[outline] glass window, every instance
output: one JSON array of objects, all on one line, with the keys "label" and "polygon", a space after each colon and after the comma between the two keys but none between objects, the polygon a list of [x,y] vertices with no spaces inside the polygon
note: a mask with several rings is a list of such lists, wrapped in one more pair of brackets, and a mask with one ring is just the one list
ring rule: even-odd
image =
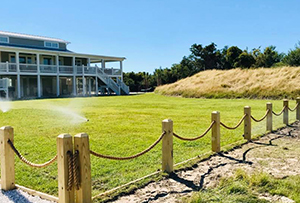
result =
[{"label": "glass window", "polygon": [[44,44],[45,47],[50,48],[59,48],[59,44],[55,42],[49,42],[45,41]]},{"label": "glass window", "polygon": [[0,36],[0,43],[9,43],[9,38],[8,37]]},{"label": "glass window", "polygon": [[24,63],[22,64],[26,63],[26,58],[24,57],[19,57],[19,63]]},{"label": "glass window", "polygon": [[11,56],[10,59],[11,64],[12,63],[16,63],[16,59],[15,56]]},{"label": "glass window", "polygon": [[43,60],[43,64],[46,65],[51,65],[51,58],[44,58]]},{"label": "glass window", "polygon": [[27,57],[27,62],[28,64],[32,64],[32,58],[31,57]]}]

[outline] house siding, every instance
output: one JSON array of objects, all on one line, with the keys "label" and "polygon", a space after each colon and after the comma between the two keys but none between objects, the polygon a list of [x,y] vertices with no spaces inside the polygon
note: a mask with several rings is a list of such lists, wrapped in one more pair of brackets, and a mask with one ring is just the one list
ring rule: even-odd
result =
[{"label": "house siding", "polygon": [[[12,45],[22,46],[26,47],[41,48],[45,48],[44,45],[44,41],[38,40],[27,39],[23,38],[9,37],[9,44]],[[62,43],[59,43],[59,50],[66,50],[66,44]]]}]

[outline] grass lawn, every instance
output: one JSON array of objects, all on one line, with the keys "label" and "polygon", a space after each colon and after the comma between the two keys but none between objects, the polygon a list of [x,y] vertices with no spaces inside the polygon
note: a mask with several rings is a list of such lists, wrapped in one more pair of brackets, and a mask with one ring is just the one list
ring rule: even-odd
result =
[{"label": "grass lawn", "polygon": [[265,173],[257,172],[252,175],[248,175],[245,171],[241,170],[237,170],[235,176],[225,179],[221,181],[218,187],[212,189],[210,188],[196,193],[189,199],[182,200],[183,202],[194,203],[205,203],[209,202],[211,203],[215,202],[222,203],[266,203],[271,202],[264,199],[259,198],[259,194],[269,194],[270,197],[276,195],[288,197],[296,202],[300,202],[300,192],[299,194],[300,186],[300,175],[293,176],[283,179],[276,179],[270,175]]},{"label": "grass lawn", "polygon": [[[14,127],[15,133],[15,146],[30,161],[40,163],[47,161],[56,154],[56,137],[62,133],[68,133],[74,135],[80,132],[87,132],[90,137],[90,146],[92,150],[105,154],[117,156],[128,156],[141,151],[153,143],[161,135],[161,120],[168,118],[174,120],[174,131],[182,136],[191,137],[197,136],[205,130],[211,122],[211,111],[221,111],[221,120],[231,126],[235,125],[243,115],[243,107],[247,105],[251,106],[253,114],[257,119],[264,114],[267,100],[225,99],[193,99],[174,97],[168,97],[152,94],[134,96],[120,96],[62,99],[57,99],[22,101],[12,101],[12,109],[5,113],[0,112],[0,126],[10,125]],[[97,194],[153,172],[161,168],[161,143],[153,150],[137,159],[126,161],[118,161],[106,160],[91,156],[92,166],[93,194]],[[57,164],[41,169],[33,169],[16,159],[16,183],[21,185],[51,194],[57,195]],[[193,157],[210,151],[210,133],[199,141],[187,142],[174,139],[174,161],[177,163]],[[242,139],[243,126],[233,131],[221,129],[221,145],[224,146]],[[89,119],[89,122],[76,123],[72,120],[73,115],[68,114],[68,109],[72,109]],[[265,132],[265,122],[257,124],[253,123],[253,134],[260,134]],[[272,101],[274,110],[278,113],[282,108],[282,101]],[[282,117],[273,120],[276,127],[282,126]],[[295,120],[295,112],[290,115],[290,121]],[[295,101],[290,101],[290,107],[295,107]]]}]

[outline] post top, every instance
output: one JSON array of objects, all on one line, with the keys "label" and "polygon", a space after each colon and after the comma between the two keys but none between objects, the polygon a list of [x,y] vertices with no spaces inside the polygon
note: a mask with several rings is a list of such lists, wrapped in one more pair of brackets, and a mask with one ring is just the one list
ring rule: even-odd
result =
[{"label": "post top", "polygon": [[0,128],[2,130],[6,130],[13,129],[13,127],[9,126],[4,126]]},{"label": "post top", "polygon": [[73,137],[83,138],[88,137],[88,134],[84,133],[80,133],[78,134],[77,134]]},{"label": "post top", "polygon": [[268,105],[273,104],[271,102],[267,102]]},{"label": "post top", "polygon": [[221,112],[217,111],[213,111],[212,114],[219,114]]},{"label": "post top", "polygon": [[170,119],[164,119],[162,122],[166,123],[165,122],[167,123],[168,122],[174,122]]},{"label": "post top", "polygon": [[298,99],[300,99],[300,97],[295,98]]},{"label": "post top", "polygon": [[290,100],[286,99],[283,99],[284,102],[288,102]]},{"label": "post top", "polygon": [[248,108],[247,109],[252,107],[248,106],[244,106],[244,108]]},{"label": "post top", "polygon": [[56,138],[71,138],[72,136],[66,133],[62,134],[61,134]]}]

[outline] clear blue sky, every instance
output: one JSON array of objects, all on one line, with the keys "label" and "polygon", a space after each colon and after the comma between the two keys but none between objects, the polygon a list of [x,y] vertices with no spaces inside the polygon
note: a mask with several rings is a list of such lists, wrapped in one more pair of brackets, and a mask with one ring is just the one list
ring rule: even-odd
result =
[{"label": "clear blue sky", "polygon": [[47,1],[39,0],[26,1],[22,0],[1,1],[0,24],[0,30],[16,32],[61,38],[70,41],[69,49],[75,52],[117,56],[124,56],[128,59],[124,63],[124,71],[147,71],[151,72],[156,68],[163,67],[169,67],[174,63],[178,63],[184,55],[189,55],[190,44],[197,43],[206,45],[214,41],[220,49],[225,45],[236,45],[243,49],[247,48],[251,49],[259,46],[265,47],[274,44],[279,52],[286,52],[300,40],[300,3],[296,0],[285,1],[275,0],[208,0],[204,1],[200,0],[95,0],[71,0],[51,0]]}]

